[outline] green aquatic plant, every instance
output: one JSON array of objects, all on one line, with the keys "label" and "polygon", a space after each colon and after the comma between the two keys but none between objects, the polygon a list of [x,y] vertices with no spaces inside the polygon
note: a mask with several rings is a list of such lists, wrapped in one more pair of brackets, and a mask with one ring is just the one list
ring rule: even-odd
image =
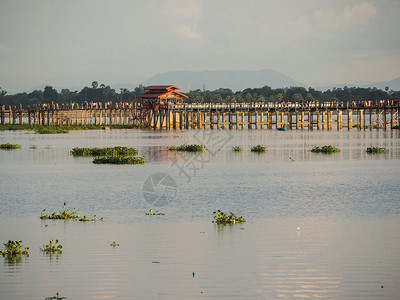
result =
[{"label": "green aquatic plant", "polygon": [[169,146],[167,149],[167,150],[172,151],[179,151],[184,152],[182,151],[191,152],[204,152],[206,148],[204,145],[192,144],[188,144],[190,145],[182,145],[177,147],[173,146]]},{"label": "green aquatic plant", "polygon": [[119,244],[117,244],[114,240],[114,242],[109,245],[113,247],[119,246]]},{"label": "green aquatic plant", "polygon": [[145,213],[145,215],[153,216],[160,215],[165,215],[165,213],[157,212],[159,211],[154,211],[151,209],[150,208],[149,213]]},{"label": "green aquatic plant", "polygon": [[104,157],[96,157],[93,159],[93,163],[98,164],[143,164],[146,162],[144,157],[142,156],[138,157],[128,156],[106,156]]},{"label": "green aquatic plant", "polygon": [[62,125],[41,125],[19,124],[0,124],[0,131],[11,131],[22,130],[33,131],[38,134],[48,134],[67,133],[74,130],[100,130],[104,127],[108,127],[110,129],[127,129],[144,128],[141,125],[125,124],[100,125],[89,124],[85,125],[78,125],[74,124],[66,125],[60,126]]},{"label": "green aquatic plant", "polygon": [[240,152],[243,151],[243,148],[239,146],[234,146],[232,149],[232,151],[236,152]]},{"label": "green aquatic plant", "polygon": [[316,153],[320,153],[331,154],[335,153],[340,152],[340,149],[337,148],[331,145],[326,145],[322,147],[320,147],[316,146],[311,149],[311,152]]},{"label": "green aquatic plant", "polygon": [[36,145],[32,145],[31,147],[30,145],[30,149],[37,149],[37,146]]},{"label": "green aquatic plant", "polygon": [[[97,216],[92,214],[88,217],[84,216],[80,217],[78,214],[78,221],[86,222],[89,221],[97,221],[96,217],[97,219]],[[97,220],[101,221],[103,220],[103,217]]]},{"label": "green aquatic plant", "polygon": [[35,133],[38,134],[65,134],[70,132],[62,127],[56,126],[42,126],[40,127],[35,127],[33,128]]},{"label": "green aquatic plant", "polygon": [[383,147],[368,147],[366,150],[367,153],[372,154],[382,154],[387,152],[387,149]]},{"label": "green aquatic plant", "polygon": [[217,212],[213,212],[214,216],[214,219],[213,223],[222,224],[223,224],[242,223],[247,221],[242,216],[238,217],[234,214],[231,211],[229,216],[220,210],[215,211]]},{"label": "green aquatic plant", "polygon": [[264,146],[260,145],[255,145],[257,146],[253,146],[251,149],[252,152],[261,153],[265,153],[267,150],[268,149]]},{"label": "green aquatic plant", "polygon": [[3,252],[1,251],[0,250],[0,255],[11,257],[18,255],[22,255],[20,254],[27,255],[28,253],[29,247],[24,247],[26,248],[22,249],[22,241],[16,241],[10,240],[6,243],[4,243],[5,248]]},{"label": "green aquatic plant", "polygon": [[95,148],[97,147],[91,148],[80,148],[76,147],[72,149],[71,154],[74,156],[133,156],[138,154],[138,153],[137,149],[133,148],[123,147],[119,146],[115,146],[117,147]]},{"label": "green aquatic plant", "polygon": [[62,253],[62,245],[60,244],[58,244],[58,240],[55,240],[55,243],[51,238],[49,241],[49,244],[45,245],[42,246],[44,247],[40,249],[42,252],[47,253]]},{"label": "green aquatic plant", "polygon": [[[97,221],[96,216],[95,214],[93,219],[91,214],[88,219],[85,215],[82,217],[76,213],[75,209],[75,207],[71,213],[67,208],[67,204],[65,201],[63,205],[63,210],[58,213],[54,212],[52,214],[48,215],[45,214],[46,209],[43,209],[41,214],[40,219],[45,220],[49,219],[52,220],[69,220],[69,219],[81,221]],[[103,221],[103,218],[98,219]]]},{"label": "green aquatic plant", "polygon": [[50,215],[46,215],[45,213],[46,209],[43,209],[41,214],[40,219],[46,220],[47,219],[65,219],[63,220],[70,219],[76,219],[80,217],[75,211],[75,208],[71,213],[67,208],[67,204],[65,201],[63,205],[63,210],[58,213],[54,212]]},{"label": "green aquatic plant", "polygon": [[67,297],[61,297],[57,291],[56,296],[48,297],[45,298],[45,300],[60,300],[67,299]]},{"label": "green aquatic plant", "polygon": [[6,143],[4,144],[0,144],[0,149],[10,150],[15,149],[20,149],[21,147],[21,145],[15,144]]}]

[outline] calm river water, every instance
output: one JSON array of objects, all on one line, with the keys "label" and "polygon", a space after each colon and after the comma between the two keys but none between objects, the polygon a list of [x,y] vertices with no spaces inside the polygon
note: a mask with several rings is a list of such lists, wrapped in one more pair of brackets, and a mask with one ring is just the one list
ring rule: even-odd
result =
[{"label": "calm river water", "polygon": [[[30,247],[29,256],[12,261],[0,256],[0,299],[44,299],[58,294],[69,299],[161,299],[234,298],[275,299],[312,298],[335,299],[399,299],[400,288],[400,131],[322,131],[228,130],[157,131],[147,130],[108,130],[104,131],[80,131],[56,135],[37,135],[25,132],[0,132],[0,143],[16,143],[22,145],[22,150],[0,150],[0,244],[12,240],[22,240],[24,245]],[[147,160],[146,165],[94,165],[91,158],[75,158],[69,154],[73,147],[103,147],[116,145],[136,147]],[[39,220],[40,211],[59,212],[64,201],[82,215],[98,214],[104,221],[91,222]],[[213,212],[218,209],[242,215],[247,219],[247,223],[222,226],[212,224]],[[165,147],[183,143],[204,144],[209,150],[202,155],[168,152]],[[58,239],[63,246],[63,254],[47,255],[39,251],[50,239]],[[329,144],[339,147],[342,152],[332,155],[313,154],[309,151],[312,147]],[[365,151],[368,146],[387,147],[389,153],[369,156]],[[251,153],[250,147],[258,144],[267,146],[269,152],[262,154]],[[149,209],[164,212],[163,216],[145,216]],[[231,150],[236,145],[243,147],[243,151],[237,154]],[[109,246],[114,241],[120,246]]]}]

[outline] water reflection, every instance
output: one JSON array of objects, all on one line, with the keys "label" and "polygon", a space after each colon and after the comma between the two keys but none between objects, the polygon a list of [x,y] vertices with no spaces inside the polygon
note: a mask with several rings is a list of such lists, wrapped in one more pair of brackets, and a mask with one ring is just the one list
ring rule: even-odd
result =
[{"label": "water reflection", "polygon": [[[400,257],[400,237],[398,233],[400,210],[398,177],[400,142],[398,131],[344,131],[340,132],[244,130],[232,131],[233,138],[213,154],[206,151],[189,183],[172,161],[182,162],[197,156],[192,153],[167,152],[166,146],[196,142],[193,131],[111,130],[107,131],[73,132],[67,135],[35,136],[28,134],[1,132],[0,137],[4,141],[21,144],[24,148],[14,151],[0,151],[0,243],[12,238],[23,240],[31,248],[30,257],[15,261],[4,260],[0,267],[0,299],[44,298],[55,291],[72,299],[97,298],[151,298],[192,299],[200,297],[217,298],[318,298],[369,299],[396,298],[400,293],[397,274]],[[69,153],[73,147],[103,147],[117,145],[137,147],[149,163],[138,166],[94,166],[89,158],[74,158]],[[151,208],[142,195],[143,182],[157,171],[169,174],[177,183],[177,198],[161,210],[167,215],[150,218],[144,214]],[[80,214],[104,216],[104,222],[88,223],[38,219],[43,208],[50,212],[62,210],[63,201]],[[247,219],[247,223],[221,226],[211,223],[215,209],[242,215]],[[38,249],[50,238],[58,238],[64,247],[62,255],[43,255]],[[333,155],[314,154],[309,151],[314,145],[334,144],[343,151]],[[388,147],[389,153],[382,155],[367,155],[365,149],[370,146]],[[268,152],[260,155],[251,152],[250,147],[257,144],[267,145]],[[233,145],[243,146],[244,152],[232,152]],[[120,247],[109,247],[114,240]],[[33,143],[38,149],[29,149]]]}]

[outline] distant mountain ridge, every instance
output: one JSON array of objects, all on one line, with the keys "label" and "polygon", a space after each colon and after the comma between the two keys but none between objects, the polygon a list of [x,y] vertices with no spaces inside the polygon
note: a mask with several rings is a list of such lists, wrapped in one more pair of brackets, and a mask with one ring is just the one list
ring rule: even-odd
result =
[{"label": "distant mountain ridge", "polygon": [[[202,89],[213,91],[222,88],[228,88],[235,92],[242,91],[247,88],[260,88],[264,86],[269,86],[275,89],[295,86],[299,86],[307,88],[310,86],[317,90],[324,91],[328,89],[348,87],[377,88],[383,90],[387,87],[391,90],[400,91],[400,77],[387,81],[368,83],[365,82],[341,84],[334,84],[322,86],[316,86],[303,84],[290,77],[278,72],[267,69],[255,71],[241,70],[211,71],[176,71],[157,74],[144,81],[140,80],[136,80],[130,83],[105,83],[115,90],[118,94],[121,88],[126,88],[132,91],[141,84],[145,86],[154,85],[167,85],[172,84],[178,86],[182,92],[187,92],[190,90]],[[35,90],[43,90],[46,85],[51,86],[60,92],[63,89],[68,89],[72,91],[80,91],[86,86],[90,86],[91,81],[86,80],[87,83],[81,86],[64,84],[61,82],[55,82],[40,85],[24,91],[29,93]],[[22,91],[8,91],[8,95],[19,93]]]},{"label": "distant mountain ridge", "polygon": [[362,87],[375,87],[379,89],[385,90],[385,86],[389,88],[389,90],[400,91],[400,77],[399,77],[389,81],[376,82],[365,85]]},{"label": "distant mountain ridge", "polygon": [[281,88],[293,86],[303,86],[305,85],[283,74],[271,70],[265,69],[266,70],[250,71],[238,70],[216,71],[201,71],[197,72],[193,71],[177,71],[162,73],[155,75],[143,82],[144,86],[171,84],[178,86],[184,92],[191,90],[203,89],[212,91],[221,88],[228,88],[234,91],[240,91],[249,88],[256,88],[265,86],[269,86],[273,88]]}]

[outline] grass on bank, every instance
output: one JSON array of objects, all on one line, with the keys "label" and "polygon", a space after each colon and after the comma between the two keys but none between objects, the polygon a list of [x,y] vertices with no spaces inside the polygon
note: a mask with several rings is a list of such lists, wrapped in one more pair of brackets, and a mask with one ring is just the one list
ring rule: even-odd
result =
[{"label": "grass on bank", "polygon": [[18,124],[6,124],[4,125],[0,125],[0,131],[8,131],[20,130],[33,131],[37,134],[58,134],[69,133],[69,131],[78,130],[99,130],[107,128],[108,129],[130,129],[143,128],[138,125],[127,125],[129,124],[121,125],[117,124],[109,125],[94,125],[90,124],[86,125],[71,125],[67,126],[53,125],[40,125]]}]

